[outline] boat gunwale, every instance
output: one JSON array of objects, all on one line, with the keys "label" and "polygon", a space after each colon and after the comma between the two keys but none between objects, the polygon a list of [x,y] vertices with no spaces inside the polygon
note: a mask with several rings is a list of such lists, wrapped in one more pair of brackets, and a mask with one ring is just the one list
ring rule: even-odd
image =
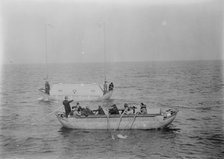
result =
[{"label": "boat gunwale", "polygon": [[[175,110],[171,115],[167,117],[162,114],[127,114],[126,116],[126,114],[121,117],[124,118],[131,118],[136,117],[136,118],[140,117],[147,118],[145,117],[150,117],[163,116],[164,117],[164,121],[165,120],[177,115],[178,111],[179,110]],[[93,119],[108,118],[120,118],[121,116],[121,114],[117,115],[94,115],[82,116],[84,115],[80,116],[76,115],[70,116],[67,118],[74,119]],[[62,117],[57,115],[55,115],[61,118],[65,118],[66,117]],[[61,112],[61,114],[65,114],[63,113]],[[56,113],[59,114],[59,113],[60,112]]]}]

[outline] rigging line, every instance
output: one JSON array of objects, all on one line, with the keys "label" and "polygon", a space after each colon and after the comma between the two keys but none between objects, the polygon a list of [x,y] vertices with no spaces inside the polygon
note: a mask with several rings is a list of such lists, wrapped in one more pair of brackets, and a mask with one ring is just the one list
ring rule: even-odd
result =
[{"label": "rigging line", "polygon": [[[111,138],[114,140],[115,138],[114,138],[114,135],[112,134],[112,131],[110,131],[109,110],[106,110],[106,107],[103,106],[104,109],[103,110],[104,110],[104,112],[106,112],[105,114],[107,118],[107,131],[110,131]],[[107,111],[107,112],[106,111]]]},{"label": "rigging line", "polygon": [[[47,118],[48,117],[50,117],[48,116],[54,113],[63,107],[64,106],[61,106],[59,107],[50,113],[49,113],[46,115],[40,118],[39,121],[37,118],[35,121],[39,122]],[[33,125],[35,123],[30,124]]]},{"label": "rigging line", "polygon": [[48,53],[47,55],[48,49],[48,45],[47,47],[48,43],[48,39],[47,32],[47,27],[48,27],[46,23],[45,25],[45,58],[46,72],[46,78],[48,81]]},{"label": "rigging line", "polygon": [[134,115],[134,117],[133,121],[129,129],[131,129],[135,121],[137,113]]},{"label": "rigging line", "polygon": [[103,22],[103,29],[104,37],[103,35],[104,43],[104,77],[105,79],[104,80],[106,81],[106,33],[105,22]]},{"label": "rigging line", "polygon": [[131,129],[133,125],[133,124],[135,121],[137,114],[135,114],[133,120],[128,121],[128,122],[125,126],[123,130],[121,132],[122,134],[125,129],[130,123],[131,122],[132,122],[130,128],[128,129]]},{"label": "rigging line", "polygon": [[[119,121],[118,127],[117,130],[119,130],[119,128],[122,118],[125,113],[125,110],[121,115]],[[115,132],[115,129],[114,130]]]}]

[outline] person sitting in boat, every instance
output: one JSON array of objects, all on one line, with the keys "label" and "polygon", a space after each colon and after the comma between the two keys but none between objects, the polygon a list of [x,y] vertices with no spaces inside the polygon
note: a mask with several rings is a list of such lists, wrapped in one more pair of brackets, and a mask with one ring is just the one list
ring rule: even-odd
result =
[{"label": "person sitting in boat", "polygon": [[137,107],[133,106],[129,108],[132,109],[133,113],[134,115],[135,113],[135,109],[137,109]]},{"label": "person sitting in boat", "polygon": [[93,111],[92,111],[87,105],[85,109],[87,114],[88,115],[94,115]]},{"label": "person sitting in boat", "polygon": [[68,100],[68,96],[65,96],[65,100],[63,102],[64,107],[65,111],[65,116],[68,117],[68,116],[71,112],[71,110],[70,103],[74,101],[72,100]]},{"label": "person sitting in boat", "polygon": [[72,109],[71,113],[69,114],[77,116],[81,116],[81,114],[78,110],[78,107],[77,106],[73,106]]},{"label": "person sitting in boat", "polygon": [[109,86],[109,91],[112,91],[114,87],[113,82],[111,82]]},{"label": "person sitting in boat", "polygon": [[121,112],[127,115],[129,114],[133,114],[133,110],[129,107],[127,103],[125,103],[124,106],[124,110]]},{"label": "person sitting in boat", "polygon": [[76,107],[79,108],[80,106],[79,102],[77,102],[75,106],[72,107],[72,109]]},{"label": "person sitting in boat", "polygon": [[145,104],[143,103],[141,103],[140,109],[140,113],[143,114],[147,114],[147,109]]},{"label": "person sitting in boat", "polygon": [[105,113],[101,106],[99,105],[97,110],[94,110],[95,113],[96,111],[98,115],[105,115]]},{"label": "person sitting in boat", "polygon": [[107,81],[105,81],[104,84],[103,94],[106,94],[107,92]]},{"label": "person sitting in boat", "polygon": [[50,94],[50,85],[48,81],[46,81],[45,84],[45,93]]},{"label": "person sitting in boat", "polygon": [[73,107],[77,107],[77,112],[80,112],[78,113],[84,116],[88,116],[86,109],[80,106],[79,102],[77,102],[76,106]]},{"label": "person sitting in boat", "polygon": [[77,102],[77,106],[76,104],[77,108],[77,110],[81,115],[82,116],[86,116],[86,117],[91,114],[94,114],[93,112],[91,113],[91,111],[88,107],[84,108],[79,105],[79,102]]},{"label": "person sitting in boat", "polygon": [[80,110],[81,107],[78,101],[75,106],[72,106],[72,110],[70,114],[72,114],[80,116],[81,115],[81,111]]},{"label": "person sitting in boat", "polygon": [[119,111],[116,105],[117,104],[114,104],[110,107],[113,107],[109,109],[109,114],[119,114]]}]

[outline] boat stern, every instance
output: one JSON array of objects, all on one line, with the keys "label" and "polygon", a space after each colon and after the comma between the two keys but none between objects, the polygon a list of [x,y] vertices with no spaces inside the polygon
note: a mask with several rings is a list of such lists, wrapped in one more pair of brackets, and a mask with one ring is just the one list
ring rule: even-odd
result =
[{"label": "boat stern", "polygon": [[168,109],[166,110],[161,113],[163,117],[163,121],[160,127],[160,128],[164,128],[171,124],[176,117],[178,112],[180,111],[176,109]]}]

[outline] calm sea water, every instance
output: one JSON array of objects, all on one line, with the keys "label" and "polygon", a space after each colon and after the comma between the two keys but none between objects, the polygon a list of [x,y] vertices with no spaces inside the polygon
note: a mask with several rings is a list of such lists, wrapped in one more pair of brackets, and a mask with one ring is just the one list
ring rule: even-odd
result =
[{"label": "calm sea water", "polygon": [[[57,102],[42,102],[38,100],[39,96],[37,89],[44,86],[44,78],[48,71],[50,83],[92,83],[94,82],[103,83],[104,77],[104,73],[103,64],[50,64],[47,71],[45,65],[5,65],[2,71],[1,92],[0,123],[1,127],[0,136],[0,154],[1,158],[88,158],[197,158],[224,158],[224,137],[223,108],[224,102],[223,89],[224,85],[223,78],[223,65],[221,61],[193,61],[191,62],[180,62],[116,63],[108,64],[106,68],[106,74],[109,81],[113,81],[115,85],[115,90],[111,101],[107,101],[108,104],[115,103],[122,107],[124,102],[132,104],[146,103],[148,107],[175,108],[179,109],[178,116],[168,128],[163,130],[139,130],[123,131],[129,138],[112,140],[110,131],[96,130],[74,130],[64,129],[57,120],[54,114],[49,114],[62,105]],[[91,103],[80,103],[96,106],[100,103],[95,102]]]}]

